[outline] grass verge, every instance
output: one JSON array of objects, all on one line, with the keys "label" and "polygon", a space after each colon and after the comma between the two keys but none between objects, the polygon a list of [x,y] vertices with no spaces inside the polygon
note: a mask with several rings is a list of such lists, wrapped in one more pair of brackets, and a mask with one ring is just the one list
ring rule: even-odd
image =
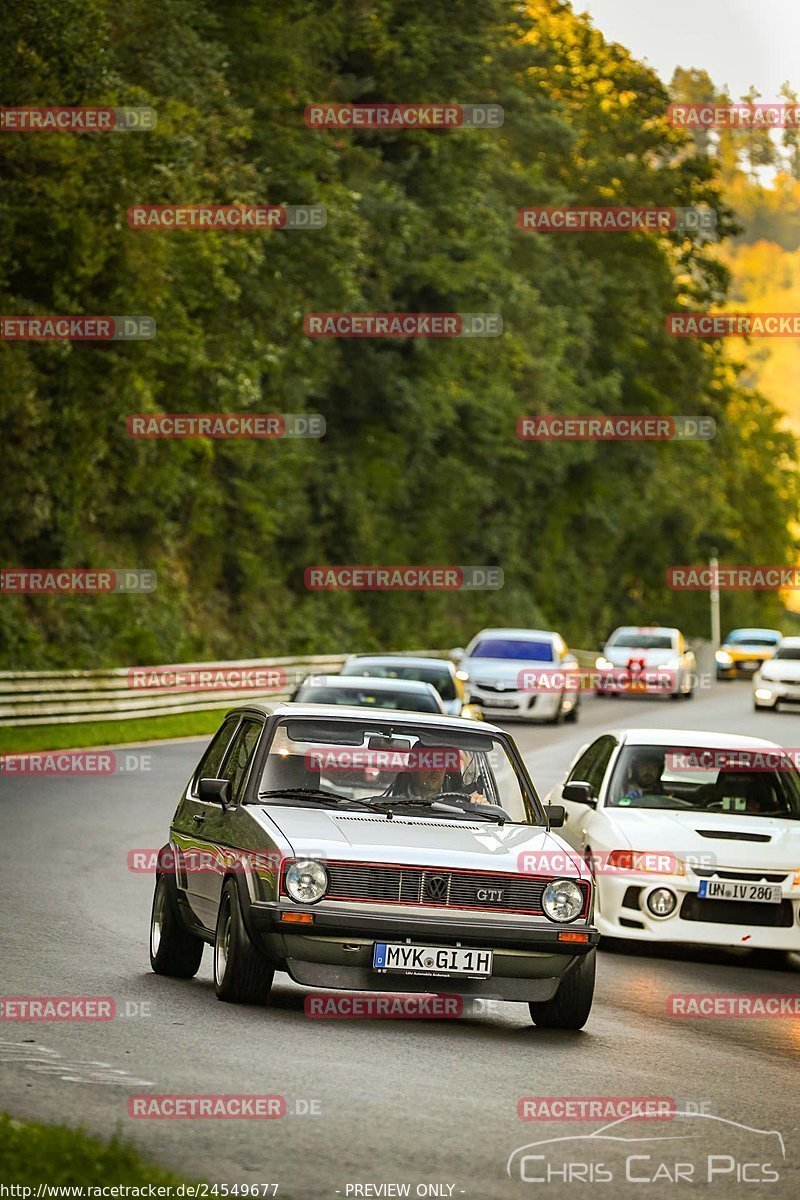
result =
[{"label": "grass verge", "polygon": [[12,726],[0,728],[0,752],[8,753],[45,750],[55,750],[143,742],[153,740],[211,734],[218,728],[224,714],[233,704],[223,708],[202,712],[169,715],[161,717],[89,722],[64,725]]},{"label": "grass verge", "polygon": [[0,1117],[0,1179],[6,1184],[37,1186],[41,1182],[58,1185],[165,1185],[176,1186],[186,1181],[163,1168],[143,1161],[134,1148],[117,1134],[109,1142],[71,1128],[19,1121],[4,1113]]}]

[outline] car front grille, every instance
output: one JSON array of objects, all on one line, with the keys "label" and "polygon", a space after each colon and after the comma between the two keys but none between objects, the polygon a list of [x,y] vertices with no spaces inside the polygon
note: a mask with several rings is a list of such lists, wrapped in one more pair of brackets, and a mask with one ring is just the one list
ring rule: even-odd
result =
[{"label": "car front grille", "polygon": [[689,894],[684,897],[680,912],[681,918],[687,921],[715,923],[730,925],[750,925],[760,927],[787,928],[793,925],[792,903],[785,899],[779,904],[754,903],[745,901],[712,900],[702,899],[694,894]]},{"label": "car front grille", "polygon": [[712,868],[700,868],[692,865],[692,873],[702,878],[715,878],[753,883],[783,883],[787,876],[787,871],[777,872],[761,871],[757,868],[745,869],[710,867]]},{"label": "car front grille", "polygon": [[330,886],[325,899],[427,906],[444,908],[523,913],[543,915],[542,896],[548,880],[512,874],[446,869],[411,867],[399,865],[340,863],[328,861],[326,865],[330,879]]}]

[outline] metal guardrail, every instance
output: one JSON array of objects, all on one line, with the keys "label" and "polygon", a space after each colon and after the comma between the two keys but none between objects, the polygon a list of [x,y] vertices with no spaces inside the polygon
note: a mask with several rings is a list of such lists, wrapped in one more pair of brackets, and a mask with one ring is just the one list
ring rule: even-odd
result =
[{"label": "metal guardrail", "polygon": [[[146,668],[147,672],[165,674],[171,672],[182,673],[280,670],[286,673],[285,686],[278,688],[210,688],[206,686],[155,689],[131,686],[131,668],[82,671],[40,671],[22,672],[0,671],[0,727],[75,723],[152,717],[214,710],[246,700],[285,700],[307,674],[337,674],[348,655],[333,655],[172,664]],[[406,655],[413,653],[447,657],[450,651],[428,650],[397,652]]]},{"label": "metal guardrail", "polygon": [[[34,671],[22,672],[0,671],[0,727],[75,723],[153,717],[214,710],[245,700],[285,700],[307,674],[337,674],[349,655],[331,655],[174,664],[147,668],[118,668],[103,670]],[[285,687],[259,689],[191,687],[153,689],[131,686],[131,671],[195,673],[245,670],[283,670],[286,676]],[[597,651],[572,649],[581,670],[593,667]],[[450,658],[451,650],[418,650],[394,652],[407,656],[414,654]],[[710,644],[697,641],[696,649]]]}]

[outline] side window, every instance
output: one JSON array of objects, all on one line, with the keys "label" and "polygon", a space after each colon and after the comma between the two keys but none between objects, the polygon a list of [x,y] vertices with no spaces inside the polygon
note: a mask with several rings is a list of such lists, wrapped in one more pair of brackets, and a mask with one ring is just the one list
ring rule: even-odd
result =
[{"label": "side window", "polygon": [[239,803],[249,765],[252,759],[263,725],[260,721],[248,718],[243,721],[236,734],[221,777],[231,780],[231,797],[234,804]]},{"label": "side window", "polygon": [[616,745],[615,738],[606,736],[596,742],[597,751],[596,756],[590,766],[590,774],[585,777],[592,785],[596,796],[600,794],[605,774]]},{"label": "side window", "polygon": [[202,759],[195,773],[193,780],[193,790],[196,790],[197,783],[202,778],[218,778],[221,764],[232,738],[239,723],[239,714],[226,719],[221,728],[215,736]]},{"label": "side window", "polygon": [[566,782],[577,781],[586,781],[591,782],[591,775],[592,767],[601,745],[602,738],[590,745],[580,757],[570,772]]}]

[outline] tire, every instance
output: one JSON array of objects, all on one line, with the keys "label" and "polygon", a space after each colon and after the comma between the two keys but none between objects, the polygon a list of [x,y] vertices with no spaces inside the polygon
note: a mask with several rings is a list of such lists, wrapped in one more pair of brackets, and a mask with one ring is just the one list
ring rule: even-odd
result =
[{"label": "tire", "polygon": [[565,719],[565,715],[563,705],[563,694],[560,698],[557,710],[553,717],[547,722],[555,725],[562,725]]},{"label": "tire", "polygon": [[594,991],[596,964],[596,950],[592,949],[589,953],[582,957],[577,964],[562,981],[554,997],[547,1002],[528,1002],[532,1021],[537,1027],[554,1029],[577,1030],[583,1028],[590,1014]]},{"label": "tire", "polygon": [[694,688],[690,688],[683,696],[683,700],[689,701],[693,699],[695,694]]},{"label": "tire", "polygon": [[179,912],[173,883],[167,874],[158,873],[151,912],[150,935],[150,960],[152,969],[155,973],[175,978],[191,978],[195,976],[200,966],[205,942],[187,929]]},{"label": "tire", "polygon": [[579,705],[576,704],[565,717],[564,719],[566,723],[577,724],[579,717]]},{"label": "tire", "polygon": [[214,984],[217,998],[224,1002],[262,1005],[267,1003],[274,976],[274,972],[252,944],[242,917],[236,885],[234,879],[228,879],[224,885],[219,908],[214,947]]}]

